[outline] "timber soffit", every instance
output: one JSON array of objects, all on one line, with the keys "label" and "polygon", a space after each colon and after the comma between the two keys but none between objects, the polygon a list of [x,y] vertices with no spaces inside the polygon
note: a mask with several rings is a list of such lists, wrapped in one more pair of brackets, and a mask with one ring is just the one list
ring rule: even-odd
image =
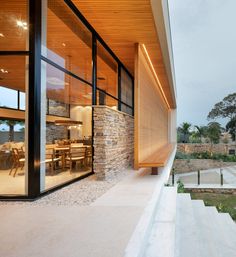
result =
[{"label": "timber soffit", "polygon": [[[159,41],[156,28],[151,4],[150,0],[90,0],[74,0],[73,2],[102,37],[105,41],[126,66],[133,75],[134,71],[134,58],[135,48],[134,46],[137,42],[145,45],[161,84],[166,97],[171,108],[175,108],[176,106],[173,84],[169,74],[171,70],[168,70],[168,66],[164,58],[166,54],[162,52],[161,45]],[[169,49],[167,45],[165,49]]]}]

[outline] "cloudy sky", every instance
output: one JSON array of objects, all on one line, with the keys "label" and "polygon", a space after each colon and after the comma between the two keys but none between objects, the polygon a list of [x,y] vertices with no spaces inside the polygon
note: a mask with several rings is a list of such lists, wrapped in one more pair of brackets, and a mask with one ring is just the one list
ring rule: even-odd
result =
[{"label": "cloudy sky", "polygon": [[[195,125],[204,125],[208,123],[206,118],[208,113],[214,105],[217,102],[230,93],[236,92],[236,0],[169,0],[174,57],[177,89],[178,119],[178,125],[185,121],[189,122]],[[223,120],[218,121],[225,123]]]}]

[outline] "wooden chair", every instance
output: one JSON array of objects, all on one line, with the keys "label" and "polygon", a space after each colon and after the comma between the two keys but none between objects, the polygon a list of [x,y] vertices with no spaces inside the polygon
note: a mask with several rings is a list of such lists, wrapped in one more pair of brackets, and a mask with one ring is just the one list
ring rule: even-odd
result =
[{"label": "wooden chair", "polygon": [[92,147],[90,146],[88,146],[86,150],[86,164],[87,166],[91,165],[92,161]]},{"label": "wooden chair", "polygon": [[20,169],[22,170],[25,164],[25,151],[24,153],[23,148],[20,149],[16,148],[12,148],[12,160],[13,162],[12,167],[9,173],[10,176],[12,172],[15,168],[15,171],[13,175],[14,178],[17,172],[18,168],[22,168]]},{"label": "wooden chair", "polygon": [[45,158],[45,163],[48,164],[50,168],[51,174],[54,174],[55,169],[56,167],[55,168],[56,163],[58,163],[63,160],[62,159],[61,156],[57,156],[54,149],[46,149]]},{"label": "wooden chair", "polygon": [[69,153],[68,154],[66,158],[65,159],[66,162],[69,162],[70,172],[72,172],[73,163],[77,163],[79,162],[81,166],[85,164],[86,152],[86,147],[70,147]]}]

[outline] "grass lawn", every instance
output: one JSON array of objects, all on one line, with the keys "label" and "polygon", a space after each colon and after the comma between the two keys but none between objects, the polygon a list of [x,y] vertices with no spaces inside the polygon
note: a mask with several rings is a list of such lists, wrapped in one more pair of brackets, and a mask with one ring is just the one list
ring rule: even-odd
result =
[{"label": "grass lawn", "polygon": [[191,193],[191,198],[194,199],[198,199],[203,200],[206,206],[216,206],[219,212],[222,212],[229,213],[234,221],[236,221],[236,195],[229,194],[205,193]]}]

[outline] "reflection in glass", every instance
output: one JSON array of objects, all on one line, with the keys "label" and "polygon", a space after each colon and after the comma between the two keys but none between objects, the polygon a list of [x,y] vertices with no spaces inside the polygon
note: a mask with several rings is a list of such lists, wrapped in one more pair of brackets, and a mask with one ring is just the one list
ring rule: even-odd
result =
[{"label": "reflection in glass", "polygon": [[18,92],[16,90],[10,89],[6,87],[3,87],[1,81],[0,83],[0,107],[5,107],[15,109],[19,108],[18,107]]},{"label": "reflection in glass", "polygon": [[104,105],[110,107],[115,110],[118,110],[118,101],[112,97],[106,94],[102,91],[101,90],[97,90],[97,101],[98,105]]},{"label": "reflection in glass", "polygon": [[[91,105],[92,101],[92,90],[91,86],[84,83],[65,73],[49,64],[42,62],[42,87],[45,104],[50,98],[50,105],[54,106],[53,113],[46,114],[45,105],[42,104],[42,112],[44,115],[41,132],[44,141],[41,145],[41,151],[42,155],[41,164],[41,174],[45,182],[40,191],[44,191],[48,189],[91,172],[92,164],[92,109]],[[66,108],[69,114],[66,118],[65,112]]]},{"label": "reflection in glass", "polygon": [[20,92],[19,98],[20,97],[19,101],[20,107],[19,105],[20,110],[25,110],[25,101],[26,101],[25,97],[25,93],[24,92]]},{"label": "reflection in glass", "polygon": [[118,67],[117,63],[107,51],[100,43],[98,43],[97,54],[97,87],[102,90],[117,98],[118,96]]},{"label": "reflection in glass", "polygon": [[17,51],[17,50],[21,51],[28,50],[28,29],[29,25],[28,18],[28,0],[8,0],[6,1],[1,1],[0,10],[0,47],[1,51]]},{"label": "reflection in glass", "polygon": [[[25,184],[27,172],[26,158],[27,154],[27,146],[25,136],[25,129],[27,126],[25,122],[26,113],[18,110],[18,91],[20,91],[20,107],[26,107],[25,98],[25,92],[27,88],[28,57],[22,56],[0,56],[0,67],[4,67],[1,69],[7,70],[7,72],[1,72],[0,89],[0,163],[0,195],[21,195],[25,194]],[[2,107],[7,107],[17,109],[15,110],[7,109]]]},{"label": "reflection in glass", "polygon": [[121,111],[126,113],[130,115],[134,115],[133,114],[132,108],[129,107],[123,104],[121,104]]},{"label": "reflection in glass", "polygon": [[42,52],[44,56],[56,63],[67,70],[68,70],[87,81],[91,83],[92,79],[92,52],[91,48],[92,44],[92,36],[89,31],[78,18],[73,13],[67,6],[63,1],[57,0],[47,0],[48,5],[47,8],[42,7],[48,10],[43,10],[46,14],[43,21],[44,26],[42,35],[43,37],[43,47],[42,45],[43,51]]},{"label": "reflection in glass", "polygon": [[133,105],[132,101],[132,96],[133,86],[131,77],[126,73],[124,69],[121,69],[121,101],[127,104],[132,107]]}]

